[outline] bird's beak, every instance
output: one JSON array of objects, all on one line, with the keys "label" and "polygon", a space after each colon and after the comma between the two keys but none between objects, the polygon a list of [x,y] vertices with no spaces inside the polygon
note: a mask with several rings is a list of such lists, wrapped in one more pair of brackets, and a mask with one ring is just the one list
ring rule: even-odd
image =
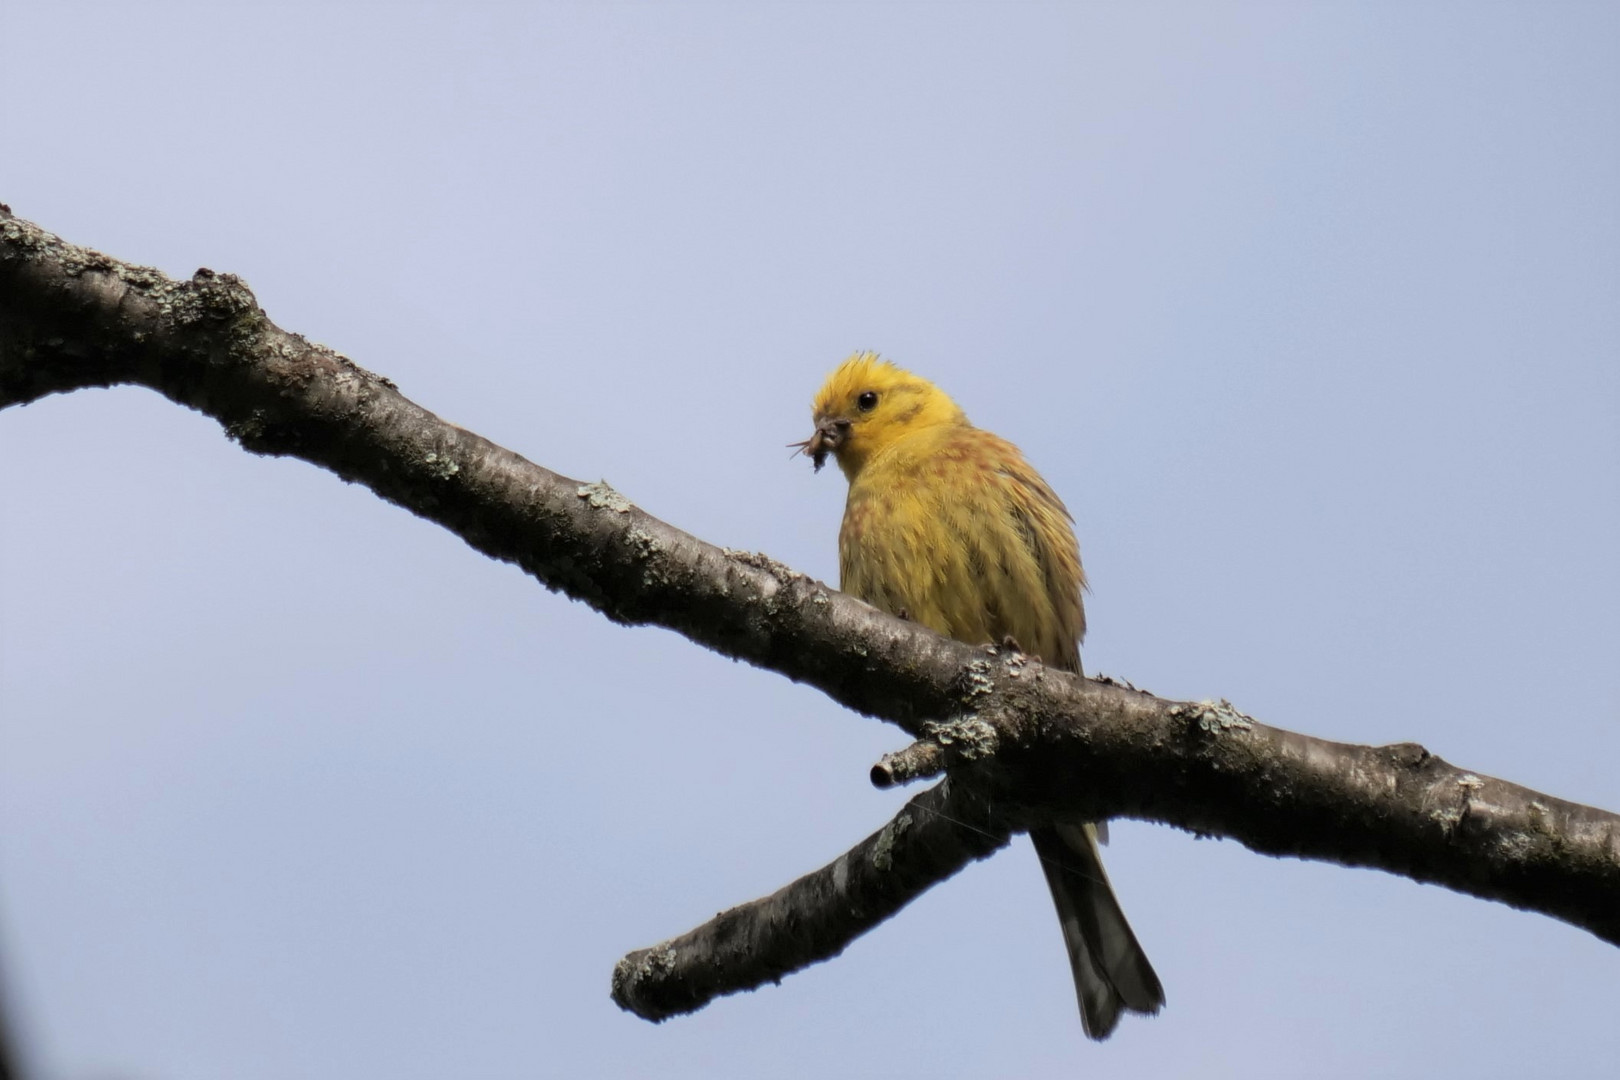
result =
[{"label": "bird's beak", "polygon": [[850,420],[839,418],[826,418],[818,421],[813,435],[808,440],[790,445],[812,459],[816,472],[822,467],[828,454],[836,452],[847,438],[851,425]]}]

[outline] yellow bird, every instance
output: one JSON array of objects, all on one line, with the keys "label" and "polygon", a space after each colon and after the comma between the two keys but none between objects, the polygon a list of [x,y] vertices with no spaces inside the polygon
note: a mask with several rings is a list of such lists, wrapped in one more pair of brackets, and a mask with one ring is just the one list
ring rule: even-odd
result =
[{"label": "yellow bird", "polygon": [[[971,424],[953,400],[931,383],[868,352],[855,354],[833,371],[813,401],[814,434],[802,447],[819,469],[831,452],[850,482],[839,540],[841,589],[884,610],[971,645],[1008,641],[1052,666],[1080,674],[1079,646],[1086,628],[1081,593],[1086,580],[1066,507],[1013,444]],[[1030,833],[1057,908],[1086,1034],[1100,1041],[1114,1030],[1122,1010],[1156,1014],[1165,1001],[1161,984],[1124,916],[1101,864],[1095,824],[1078,822],[1036,828]]]}]

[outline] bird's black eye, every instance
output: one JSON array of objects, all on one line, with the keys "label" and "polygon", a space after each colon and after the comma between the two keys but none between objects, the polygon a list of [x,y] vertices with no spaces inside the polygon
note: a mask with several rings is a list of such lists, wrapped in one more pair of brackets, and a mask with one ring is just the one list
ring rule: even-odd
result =
[{"label": "bird's black eye", "polygon": [[860,394],[856,401],[857,407],[863,412],[868,412],[875,408],[878,401],[878,396],[876,392],[872,391],[867,391]]}]

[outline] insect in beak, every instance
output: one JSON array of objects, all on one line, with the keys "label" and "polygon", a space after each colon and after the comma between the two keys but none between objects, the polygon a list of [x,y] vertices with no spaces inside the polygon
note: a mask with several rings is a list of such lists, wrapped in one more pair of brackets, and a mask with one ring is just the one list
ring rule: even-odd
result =
[{"label": "insect in beak", "polygon": [[819,471],[824,464],[828,454],[837,450],[847,437],[852,423],[846,419],[825,419],[818,422],[814,433],[809,440],[787,445],[812,459],[815,471]]}]

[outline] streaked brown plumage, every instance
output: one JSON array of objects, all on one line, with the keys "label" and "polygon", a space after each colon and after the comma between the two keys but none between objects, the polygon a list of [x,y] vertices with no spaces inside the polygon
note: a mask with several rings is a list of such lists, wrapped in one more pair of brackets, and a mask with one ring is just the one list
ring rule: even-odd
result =
[{"label": "streaked brown plumage", "polygon": [[[1069,513],[1014,445],[970,424],[958,406],[934,385],[867,352],[850,357],[830,375],[812,405],[816,432],[803,446],[818,467],[833,453],[851,485],[840,535],[841,589],[882,608],[969,644],[1013,642],[1052,666],[1080,673],[1079,646],[1086,629],[1081,593],[1085,580]],[[1060,918],[1086,1034],[1099,1040],[1111,1034],[1122,1010],[1156,1013],[1164,1001],[1162,987],[1115,899],[1099,858],[1096,826],[1078,821],[1030,831]]]}]

